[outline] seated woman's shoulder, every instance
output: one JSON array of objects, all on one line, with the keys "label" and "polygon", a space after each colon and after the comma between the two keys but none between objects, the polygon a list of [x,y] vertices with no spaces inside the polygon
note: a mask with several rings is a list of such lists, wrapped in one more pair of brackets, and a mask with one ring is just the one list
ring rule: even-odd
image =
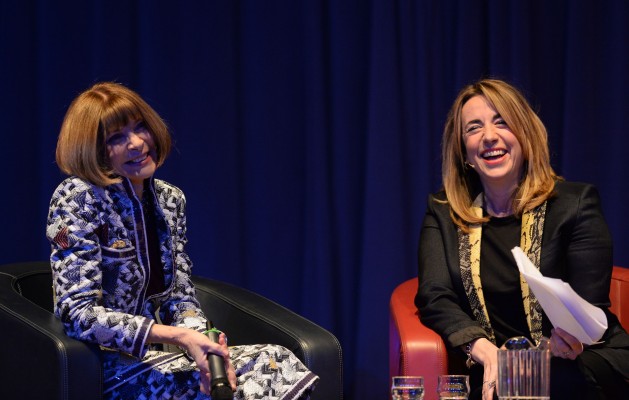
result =
[{"label": "seated woman's shoulder", "polygon": [[568,194],[579,195],[585,192],[593,190],[597,191],[596,187],[590,183],[570,181],[559,181],[555,183],[555,191],[560,194]]},{"label": "seated woman's shoulder", "polygon": [[155,187],[156,191],[167,194],[167,195],[175,197],[184,197],[183,191],[178,187],[170,183],[160,179],[155,179]]},{"label": "seated woman's shoulder", "polygon": [[95,185],[81,178],[74,176],[68,176],[55,188],[54,193],[67,195],[80,193],[88,191],[93,191],[96,187]]},{"label": "seated woman's shoulder", "polygon": [[438,191],[430,194],[429,197],[429,201],[436,201],[440,202],[448,200],[446,195],[445,190],[442,189]]}]

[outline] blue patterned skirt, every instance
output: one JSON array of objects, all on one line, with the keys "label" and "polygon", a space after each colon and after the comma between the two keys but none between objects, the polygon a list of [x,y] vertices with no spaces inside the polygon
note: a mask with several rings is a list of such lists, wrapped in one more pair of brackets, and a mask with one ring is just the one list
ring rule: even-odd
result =
[{"label": "blue patterned skirt", "polygon": [[[199,391],[199,373],[195,363],[182,353],[149,350],[141,361],[117,352],[104,351],[104,398],[109,399],[147,399],[170,399],[175,400],[212,399]],[[295,355],[287,349],[278,345],[244,345],[230,347],[230,358],[237,377],[237,390],[234,394],[234,400],[248,400],[261,399],[278,400],[307,399],[319,378],[307,369]]]}]

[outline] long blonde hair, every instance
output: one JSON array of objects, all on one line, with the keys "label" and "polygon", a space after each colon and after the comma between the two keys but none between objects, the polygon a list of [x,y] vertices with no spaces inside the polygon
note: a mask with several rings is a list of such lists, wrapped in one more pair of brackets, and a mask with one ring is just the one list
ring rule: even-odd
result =
[{"label": "long blonde hair", "polygon": [[102,82],[94,85],[76,97],[69,107],[64,118],[58,139],[56,151],[56,161],[59,167],[65,174],[77,176],[99,186],[105,186],[120,181],[113,173],[107,159],[105,141],[107,133],[119,129],[134,120],[142,120],[151,134],[156,145],[157,155],[157,167],[162,165],[171,149],[171,138],[167,126],[155,111],[135,92],[120,84],[111,82]]},{"label": "long blonde hair", "polygon": [[543,203],[552,193],[555,183],[559,178],[551,167],[546,128],[525,98],[517,89],[504,81],[493,79],[484,79],[462,88],[450,109],[444,129],[442,145],[442,180],[453,221],[465,231],[469,230],[470,225],[486,222],[488,217],[477,217],[472,208],[473,197],[482,190],[477,172],[473,169],[466,166],[465,149],[463,138],[462,108],[472,97],[483,96],[496,110],[508,125],[522,147],[524,161],[522,177],[514,194],[512,207],[516,216],[521,216],[523,212],[530,210]]}]

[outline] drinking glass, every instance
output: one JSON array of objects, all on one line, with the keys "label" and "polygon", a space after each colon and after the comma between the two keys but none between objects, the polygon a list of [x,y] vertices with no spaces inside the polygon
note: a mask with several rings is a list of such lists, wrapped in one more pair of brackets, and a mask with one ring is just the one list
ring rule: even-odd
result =
[{"label": "drinking glass", "polygon": [[440,375],[438,378],[437,391],[440,400],[464,400],[468,399],[469,393],[469,376],[465,375]]},{"label": "drinking glass", "polygon": [[419,376],[396,376],[392,378],[392,386],[391,388],[392,400],[423,400],[424,394],[424,390],[423,377]]}]

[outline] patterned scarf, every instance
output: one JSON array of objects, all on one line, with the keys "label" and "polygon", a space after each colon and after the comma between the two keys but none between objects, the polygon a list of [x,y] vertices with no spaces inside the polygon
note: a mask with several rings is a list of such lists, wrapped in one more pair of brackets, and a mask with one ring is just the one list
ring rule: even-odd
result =
[{"label": "patterned scarf", "polygon": [[[475,318],[483,327],[491,341],[496,344],[495,334],[491,325],[484,298],[480,275],[480,255],[482,231],[481,224],[470,227],[470,233],[465,233],[459,227],[458,234],[459,259],[463,284]],[[538,269],[540,268],[541,245],[546,209],[546,201],[543,204],[530,211],[525,212],[522,217],[520,247]],[[520,274],[520,283],[522,296],[527,323],[533,340],[538,344],[542,336],[542,309],[523,276]],[[479,218],[483,216],[483,197],[482,192],[475,200],[473,204],[474,211]]]}]

